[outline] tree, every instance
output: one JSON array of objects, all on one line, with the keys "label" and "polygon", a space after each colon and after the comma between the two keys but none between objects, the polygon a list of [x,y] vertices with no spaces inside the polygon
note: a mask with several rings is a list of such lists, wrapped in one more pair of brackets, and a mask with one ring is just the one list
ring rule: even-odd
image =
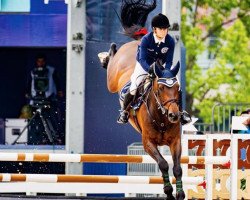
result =
[{"label": "tree", "polygon": [[[225,103],[228,102],[250,102],[250,86],[249,82],[250,78],[250,44],[249,40],[250,32],[250,0],[244,0],[182,0],[182,26],[181,24],[182,40],[186,48],[186,57],[187,103],[187,110],[193,115],[198,116],[206,122],[210,122],[211,118],[211,107],[217,102]],[[209,69],[205,70],[198,65],[197,58],[204,50],[208,51],[213,56],[214,60],[213,64]],[[207,43],[211,37],[215,38],[211,44]]]}]

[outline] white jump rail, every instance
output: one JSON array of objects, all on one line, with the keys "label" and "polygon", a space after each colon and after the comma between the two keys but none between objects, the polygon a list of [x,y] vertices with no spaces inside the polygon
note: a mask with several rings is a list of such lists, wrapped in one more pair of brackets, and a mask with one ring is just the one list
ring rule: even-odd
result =
[{"label": "white jump rail", "polygon": [[[95,163],[93,162],[102,163],[157,163],[148,155],[122,155],[100,154],[66,154],[44,153],[0,153],[0,161],[9,161],[44,162],[74,162]],[[230,158],[226,156],[220,156],[216,157],[212,156],[181,156],[181,164],[224,164],[230,161]],[[172,156],[163,156],[169,164],[173,164]]]},{"label": "white jump rail", "polygon": [[[38,174],[9,174],[5,173],[7,174],[0,174],[0,182],[33,182],[48,183],[71,182],[75,182],[82,183],[80,182],[93,183],[125,183],[130,184],[128,183],[135,184],[160,184],[164,183],[162,177],[158,176],[122,176],[100,175],[66,175]],[[203,177],[183,177],[183,183],[185,184],[194,185],[198,185],[203,183]],[[174,184],[176,183],[176,179],[174,177],[170,177],[170,181],[173,185]]]},{"label": "white jump rail", "polygon": [[[35,195],[38,193],[64,193],[62,194],[73,193],[79,196],[84,196],[91,193],[94,194],[98,194],[102,193],[104,194],[113,193],[111,194],[122,193],[127,194],[131,193],[138,194],[136,193],[155,194],[163,194],[162,184],[163,182],[162,177],[156,176],[105,176],[83,175],[62,175],[40,174],[0,174],[0,193],[25,193],[28,195]],[[189,189],[193,189],[195,190],[198,185],[204,183],[203,177],[183,177],[183,183],[186,184]],[[174,177],[170,177],[170,182],[173,184],[177,183]],[[174,191],[175,193],[175,186]]]}]

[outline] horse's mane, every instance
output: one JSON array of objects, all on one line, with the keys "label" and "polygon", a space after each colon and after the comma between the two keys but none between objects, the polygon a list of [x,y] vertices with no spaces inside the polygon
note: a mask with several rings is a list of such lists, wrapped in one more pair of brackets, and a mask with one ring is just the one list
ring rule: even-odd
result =
[{"label": "horse's mane", "polygon": [[[134,33],[139,31],[140,30],[144,27],[149,13],[156,8],[156,0],[153,0],[152,4],[148,4],[147,5],[146,0],[122,0],[121,11],[121,22],[124,29],[124,34],[130,37],[136,39],[140,39]],[[143,35],[139,35],[140,38]]]}]

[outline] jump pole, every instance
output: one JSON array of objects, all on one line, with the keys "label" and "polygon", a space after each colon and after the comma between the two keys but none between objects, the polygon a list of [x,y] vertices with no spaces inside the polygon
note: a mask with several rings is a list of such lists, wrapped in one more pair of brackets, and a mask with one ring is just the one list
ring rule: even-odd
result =
[{"label": "jump pole", "polygon": [[[44,153],[0,153],[0,161],[16,161],[25,162],[23,161],[32,162],[73,162],[96,163],[94,162],[101,163],[157,163],[148,155],[122,155],[100,154],[60,154],[50,153],[52,154]],[[226,156],[220,156],[216,157],[212,156],[181,156],[181,164],[224,164],[230,161],[230,158]],[[173,164],[172,156],[163,156],[169,164]]]},{"label": "jump pole", "polygon": [[[85,182],[92,183],[121,183],[142,184],[160,184],[164,183],[162,177],[158,176],[108,176],[102,175],[104,176],[98,175],[61,175],[41,174],[0,174],[0,182],[28,182],[51,183],[59,183],[63,182],[80,183],[87,183]],[[183,177],[183,183],[185,184],[194,185],[198,185],[203,183],[203,177],[199,176],[200,177]],[[176,180],[174,177],[170,177],[170,181],[172,184],[176,184]]]}]

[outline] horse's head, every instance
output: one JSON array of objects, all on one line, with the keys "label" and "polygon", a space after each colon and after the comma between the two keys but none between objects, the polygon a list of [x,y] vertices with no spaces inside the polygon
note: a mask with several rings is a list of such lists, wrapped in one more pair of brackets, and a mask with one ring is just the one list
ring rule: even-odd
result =
[{"label": "horse's head", "polygon": [[155,66],[154,68],[154,72],[156,76],[153,86],[153,93],[155,97],[158,108],[159,109],[161,110],[162,114],[166,116],[171,123],[177,123],[179,119],[179,92],[180,86],[178,80],[176,77],[180,67],[179,61],[175,67],[174,67],[170,70],[166,69],[160,70]]}]

